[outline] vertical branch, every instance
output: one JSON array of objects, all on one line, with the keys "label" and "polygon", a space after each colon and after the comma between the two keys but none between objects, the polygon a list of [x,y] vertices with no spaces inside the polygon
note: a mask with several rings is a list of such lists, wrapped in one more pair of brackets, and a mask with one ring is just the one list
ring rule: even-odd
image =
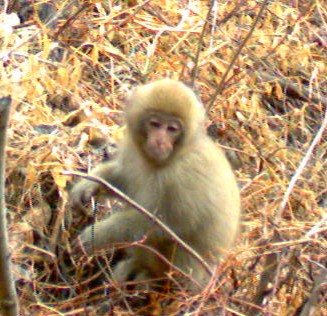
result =
[{"label": "vertical branch", "polygon": [[18,316],[18,301],[13,278],[11,266],[10,255],[8,248],[8,239],[6,215],[5,198],[5,153],[6,133],[11,103],[11,96],[0,98],[0,285],[0,314],[11,316]]},{"label": "vertical branch", "polygon": [[310,146],[307,151],[295,173],[291,179],[280,206],[275,218],[278,222],[279,221],[286,206],[288,202],[296,183],[300,177],[303,171],[308,163],[315,148],[321,140],[325,131],[327,128],[327,104],[326,106],[325,113],[323,121],[320,128],[319,129],[311,143]]},{"label": "vertical branch", "polygon": [[203,24],[202,32],[201,32],[199,40],[196,54],[194,64],[191,75],[191,86],[193,89],[195,81],[198,71],[198,66],[200,54],[203,45],[203,41],[207,26],[209,23],[210,16],[214,6],[215,0],[211,0],[210,6],[208,10],[204,25]]},{"label": "vertical branch", "polygon": [[268,0],[264,0],[261,4],[261,6],[259,12],[256,17],[247,35],[238,48],[233,57],[219,84],[214,94],[211,99],[209,104],[209,108],[212,107],[217,97],[223,90],[225,86],[226,80],[236,61],[242,50],[245,46],[247,42],[250,38],[255,29],[255,28],[259,21],[263,13],[268,2]]}]

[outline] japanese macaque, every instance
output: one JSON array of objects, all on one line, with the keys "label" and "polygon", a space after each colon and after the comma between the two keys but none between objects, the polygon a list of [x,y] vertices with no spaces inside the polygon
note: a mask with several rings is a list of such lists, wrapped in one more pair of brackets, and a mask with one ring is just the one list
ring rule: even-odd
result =
[{"label": "japanese macaque", "polygon": [[[125,138],[122,142],[114,159],[95,168],[92,174],[103,178],[118,188],[145,208],[153,213],[186,243],[202,256],[211,267],[218,263],[222,255],[231,247],[238,232],[240,211],[240,194],[232,169],[223,152],[207,135],[204,125],[205,109],[192,90],[179,81],[163,79],[136,88],[129,97],[126,108],[126,121],[127,129]],[[148,247],[129,247],[128,258],[118,263],[113,269],[115,278],[120,281],[135,280],[148,280],[156,278],[164,278],[175,266],[203,287],[210,277],[198,260],[188,253],[169,235],[138,211],[129,206],[94,224],[93,228],[87,227],[78,237],[87,252],[111,249],[117,243],[141,241]],[[71,193],[72,205],[79,206],[99,190],[99,184],[87,180],[83,180],[76,184]],[[153,248],[157,253],[148,249]],[[172,265],[167,264],[167,259]]]}]

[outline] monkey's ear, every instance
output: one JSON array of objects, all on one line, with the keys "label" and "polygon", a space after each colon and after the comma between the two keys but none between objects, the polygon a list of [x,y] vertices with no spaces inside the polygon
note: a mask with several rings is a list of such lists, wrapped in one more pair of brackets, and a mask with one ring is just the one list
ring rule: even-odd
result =
[{"label": "monkey's ear", "polygon": [[132,105],[133,103],[133,99],[134,99],[136,94],[137,94],[138,87],[133,87],[129,89],[128,89],[125,94],[124,102],[125,106],[125,112],[126,110],[128,111]]}]

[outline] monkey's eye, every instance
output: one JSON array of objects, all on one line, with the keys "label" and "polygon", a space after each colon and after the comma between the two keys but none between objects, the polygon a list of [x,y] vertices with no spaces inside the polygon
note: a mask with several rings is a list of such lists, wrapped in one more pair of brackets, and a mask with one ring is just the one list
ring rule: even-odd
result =
[{"label": "monkey's eye", "polygon": [[149,123],[150,126],[154,128],[160,128],[161,127],[161,123],[158,121],[154,120],[150,120]]},{"label": "monkey's eye", "polygon": [[169,125],[167,128],[168,131],[171,132],[175,132],[179,131],[179,127],[174,125]]}]

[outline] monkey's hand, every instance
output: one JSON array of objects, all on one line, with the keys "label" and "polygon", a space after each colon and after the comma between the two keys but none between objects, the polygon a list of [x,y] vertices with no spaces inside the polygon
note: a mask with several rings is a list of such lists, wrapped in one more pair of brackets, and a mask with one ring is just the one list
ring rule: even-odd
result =
[{"label": "monkey's hand", "polygon": [[83,210],[85,213],[85,205],[89,203],[92,196],[94,196],[97,192],[100,186],[96,183],[88,180],[83,180],[79,182],[73,187],[73,188],[70,193],[70,206],[75,209],[79,210]]},{"label": "monkey's hand", "polygon": [[78,236],[76,240],[78,243],[81,250],[82,248],[83,253],[89,255],[93,254],[95,252],[94,245],[94,228],[92,228],[94,224],[85,228]]},{"label": "monkey's hand", "polygon": [[98,227],[99,223],[94,223],[84,229],[78,236],[75,240],[73,246],[76,252],[82,253],[85,255],[89,256],[103,250],[111,248],[106,239],[109,233],[105,230],[100,232],[98,231]]},{"label": "monkey's hand", "polygon": [[88,256],[90,253],[90,248],[89,251],[86,249],[87,244],[84,242],[83,241],[80,236],[76,236],[78,237],[73,241],[72,245],[73,253],[80,255],[82,254],[86,256]]}]

